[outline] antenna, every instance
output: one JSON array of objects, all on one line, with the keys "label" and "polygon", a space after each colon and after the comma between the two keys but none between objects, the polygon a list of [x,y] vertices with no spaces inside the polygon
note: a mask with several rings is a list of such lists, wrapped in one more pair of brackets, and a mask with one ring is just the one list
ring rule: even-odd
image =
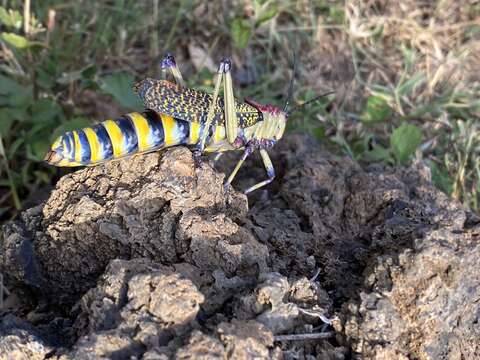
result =
[{"label": "antenna", "polygon": [[304,107],[324,97],[335,93],[335,91],[330,91],[326,93],[325,93],[311,99],[300,105],[295,107],[289,112],[288,113],[289,115],[295,112],[300,110]]},{"label": "antenna", "polygon": [[283,108],[283,111],[286,112],[288,111],[288,107],[290,103],[291,99],[293,95],[293,88],[296,71],[296,56],[294,51],[293,53],[293,65],[292,74],[289,85],[286,98],[285,104]]}]

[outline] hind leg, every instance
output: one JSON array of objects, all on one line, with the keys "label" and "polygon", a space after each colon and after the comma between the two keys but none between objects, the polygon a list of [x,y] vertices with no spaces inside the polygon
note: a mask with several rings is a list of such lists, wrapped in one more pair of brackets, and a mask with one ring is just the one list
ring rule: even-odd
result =
[{"label": "hind leg", "polygon": [[206,140],[215,116],[215,112],[220,110],[217,103],[219,98],[220,88],[223,81],[224,112],[226,133],[228,142],[233,145],[237,137],[238,128],[236,111],[233,90],[231,70],[231,61],[227,58],[223,58],[219,65],[216,77],[214,90],[211,103],[208,111],[203,132],[198,145],[198,149],[201,153],[204,151]]}]

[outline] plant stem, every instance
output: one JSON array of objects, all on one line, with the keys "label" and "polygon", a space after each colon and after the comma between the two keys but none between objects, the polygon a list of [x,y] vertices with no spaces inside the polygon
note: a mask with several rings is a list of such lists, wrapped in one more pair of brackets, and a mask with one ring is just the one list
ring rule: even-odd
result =
[{"label": "plant stem", "polygon": [[185,4],[185,0],[182,0],[178,9],[172,26],[170,30],[166,40],[163,48],[163,52],[168,51],[169,51],[170,45],[171,42],[177,28],[182,13],[184,9]]},{"label": "plant stem", "polygon": [[23,15],[24,19],[24,30],[26,37],[27,35],[27,38],[30,33],[30,0],[24,0],[24,11]]},{"label": "plant stem", "polygon": [[312,340],[316,340],[329,338],[335,336],[334,332],[324,332],[322,333],[316,333],[298,334],[282,335],[278,335],[274,337],[274,341],[293,341]]},{"label": "plant stem", "polygon": [[3,144],[3,140],[0,134],[0,156],[3,160],[5,168],[6,173],[8,178],[10,189],[16,210],[21,210],[21,202],[18,195],[13,179],[4,148]]}]

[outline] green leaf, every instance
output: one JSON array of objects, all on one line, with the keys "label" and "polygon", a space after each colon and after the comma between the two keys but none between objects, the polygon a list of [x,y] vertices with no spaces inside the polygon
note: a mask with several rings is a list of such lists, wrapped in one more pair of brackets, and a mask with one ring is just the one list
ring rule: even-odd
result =
[{"label": "green leaf", "polygon": [[435,186],[448,195],[452,194],[453,186],[453,179],[449,175],[447,170],[442,168],[434,162],[428,159],[426,162],[430,169],[431,173],[432,181],[435,185]]},{"label": "green leaf", "polygon": [[367,133],[362,134],[362,136],[354,136],[350,139],[349,140],[350,147],[352,151],[355,156],[355,158],[361,158],[368,151],[373,140],[373,136],[374,135]]},{"label": "green leaf", "polygon": [[[4,138],[8,138],[8,136],[13,134],[10,134],[10,130],[15,121],[24,121],[28,116],[26,112],[26,109],[22,108],[8,108],[0,108],[0,135]],[[15,134],[17,136],[18,136],[18,134]]]},{"label": "green leaf", "polygon": [[382,146],[378,145],[379,146],[375,146],[370,150],[364,154],[365,158],[366,161],[371,162],[387,162],[390,158],[391,154],[390,153],[387,149]]},{"label": "green leaf", "polygon": [[252,32],[252,28],[249,22],[245,20],[241,19],[235,19],[232,23],[231,32],[232,36],[235,46],[241,49],[246,48]]},{"label": "green leaf", "polygon": [[[25,87],[21,86],[17,88],[11,88],[9,93],[4,96],[0,96],[0,102],[4,105],[9,105],[14,108],[19,109],[25,109],[31,105],[33,101],[33,90],[32,86]],[[1,89],[0,92],[1,95]]]},{"label": "green leaf", "polygon": [[390,137],[390,143],[391,149],[396,159],[398,164],[406,164],[408,160],[415,152],[417,148],[421,143],[422,135],[421,130],[417,126],[405,123],[404,122],[401,126],[394,130]]},{"label": "green leaf", "polygon": [[361,116],[361,121],[367,125],[370,125],[385,121],[392,116],[392,110],[385,99],[379,96],[370,96],[367,101],[366,109],[364,111]]},{"label": "green leaf", "polygon": [[50,142],[48,139],[48,137],[46,133],[43,133],[44,136],[40,136],[28,144],[27,147],[28,154],[30,155],[29,158],[36,161],[40,161],[44,158],[45,154],[49,151],[50,147]]},{"label": "green leaf", "polygon": [[261,12],[262,13],[257,16],[256,26],[259,26],[264,23],[270,20],[275,17],[278,13],[278,9],[277,6],[274,5],[272,6]]},{"label": "green leaf", "polygon": [[13,107],[22,108],[26,108],[32,104],[34,100],[33,95],[33,91],[32,87],[29,87],[25,88],[20,92],[11,95],[10,98],[10,105]]},{"label": "green leaf", "polygon": [[19,107],[15,108],[9,108],[9,114],[12,119],[15,120],[22,122],[29,118],[29,115],[27,111],[27,108],[23,107],[17,108]]},{"label": "green leaf", "polygon": [[8,146],[8,158],[14,158],[15,155],[19,148],[24,144],[25,140],[25,138],[23,137],[19,137]]},{"label": "green leaf", "polygon": [[317,140],[323,140],[325,137],[326,131],[324,126],[320,126],[316,128],[315,128],[313,132],[314,135]]},{"label": "green leaf", "polygon": [[80,70],[76,70],[78,71],[74,71],[66,73],[62,73],[60,77],[57,79],[57,83],[64,85],[67,85],[76,81],[80,80],[82,77],[82,71]]},{"label": "green leaf", "polygon": [[50,90],[54,87],[55,83],[55,81],[54,77],[43,68],[39,67],[36,74],[37,74],[36,81],[37,85],[43,89],[46,90]]},{"label": "green leaf", "polygon": [[63,113],[62,107],[55,102],[49,99],[39,99],[32,105],[31,110],[32,115],[31,120],[32,123],[51,123],[55,121],[57,117],[62,115]]},{"label": "green leaf", "polygon": [[139,111],[143,110],[143,105],[140,100],[138,96],[133,92],[132,87],[134,80],[133,75],[125,73],[120,73],[116,74],[110,75],[103,77],[100,81],[100,88],[105,92],[109,94],[115,98],[120,104],[132,110]]},{"label": "green leaf", "polygon": [[24,87],[19,84],[14,80],[6,76],[0,75],[0,95],[6,95],[14,93],[22,90]]},{"label": "green leaf", "polygon": [[97,69],[96,66],[92,65],[88,65],[83,69],[81,71],[82,79],[87,80],[92,80],[96,74],[97,73]]},{"label": "green leaf", "polygon": [[7,27],[12,27],[17,29],[21,28],[22,24],[22,16],[19,12],[15,10],[11,10],[11,9],[7,11],[4,7],[0,7],[0,24],[2,24],[6,26]]},{"label": "green leaf", "polygon": [[10,33],[4,32],[0,34],[0,38],[12,46],[18,49],[23,49],[21,50],[35,46],[41,46],[46,47],[45,43],[35,41],[31,41],[26,38],[23,36],[12,33]]},{"label": "green leaf", "polygon": [[5,32],[1,34],[1,38],[6,42],[16,48],[21,49],[25,49],[31,46],[31,44],[28,39],[22,36],[12,33],[5,33]]},{"label": "green leaf", "polygon": [[406,95],[410,93],[414,88],[422,85],[425,83],[426,79],[425,75],[421,73],[418,73],[414,75],[408,80],[401,85],[397,87],[396,91],[400,97],[401,96]]},{"label": "green leaf", "polygon": [[8,135],[11,127],[14,121],[14,120],[10,115],[9,109],[0,108],[0,134],[3,138],[7,138]]},{"label": "green leaf", "polygon": [[343,8],[342,7],[334,6],[330,6],[329,9],[329,13],[328,17],[331,23],[338,24],[343,24],[345,19],[345,12]]},{"label": "green leaf", "polygon": [[0,75],[0,106],[11,106],[17,109],[24,109],[32,103],[33,99],[33,93],[32,86],[24,86],[19,84],[14,80],[8,77]]}]

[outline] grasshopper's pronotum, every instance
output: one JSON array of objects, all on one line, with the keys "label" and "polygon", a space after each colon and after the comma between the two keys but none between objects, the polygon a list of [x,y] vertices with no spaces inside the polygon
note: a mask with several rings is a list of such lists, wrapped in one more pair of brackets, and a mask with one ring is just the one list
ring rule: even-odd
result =
[{"label": "grasshopper's pronotum", "polygon": [[[56,139],[45,159],[49,163],[56,166],[89,166],[135,154],[150,152],[177,145],[191,145],[199,152],[218,153],[217,158],[225,151],[240,150],[243,154],[224,185],[229,186],[240,168],[248,156],[258,149],[262,158],[268,178],[243,191],[247,194],[270,183],[275,178],[275,172],[267,151],[283,136],[288,116],[288,105],[292,90],[293,76],[290,85],[289,94],[283,110],[271,105],[263,105],[247,99],[244,103],[235,102],[231,73],[231,63],[229,59],[223,59],[219,64],[213,95],[185,87],[182,75],[172,55],[168,54],[162,61],[162,69],[171,73],[175,79],[175,83],[165,80],[146,79],[134,85],[134,89],[143,101],[147,109],[144,113],[133,112],[114,120],[108,120],[91,127],[65,133]],[[223,82],[223,99],[219,94]]]}]

